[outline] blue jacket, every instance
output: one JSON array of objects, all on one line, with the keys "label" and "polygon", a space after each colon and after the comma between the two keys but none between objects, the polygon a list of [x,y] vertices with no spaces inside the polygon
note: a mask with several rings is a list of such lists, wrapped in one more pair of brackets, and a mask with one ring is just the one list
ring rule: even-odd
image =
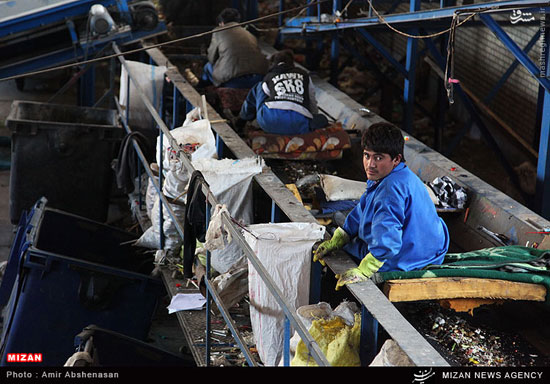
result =
[{"label": "blue jacket", "polygon": [[[259,125],[263,131],[274,134],[304,134],[314,130],[311,126],[312,119],[309,111],[302,106],[290,102],[286,102],[287,106],[294,104],[297,110],[289,109],[270,108],[268,104],[269,100],[268,89],[263,81],[256,84],[249,92],[241,108],[240,117],[245,120],[250,121],[256,119]],[[304,115],[306,111],[308,116]]]},{"label": "blue jacket", "polygon": [[360,260],[370,252],[377,259],[385,262],[379,271],[406,271],[420,269],[429,264],[441,264],[449,246],[449,234],[446,224],[437,214],[435,207],[423,183],[404,163],[400,163],[384,178],[377,182],[367,180],[367,188],[356,207],[347,216],[343,228],[352,240],[343,248],[354,257]]}]

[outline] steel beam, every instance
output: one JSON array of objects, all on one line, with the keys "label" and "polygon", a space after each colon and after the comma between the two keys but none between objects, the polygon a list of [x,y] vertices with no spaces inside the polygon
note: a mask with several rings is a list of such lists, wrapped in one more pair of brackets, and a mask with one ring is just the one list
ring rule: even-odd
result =
[{"label": "steel beam", "polygon": [[[403,96],[404,100],[404,111],[402,125],[403,130],[408,133],[412,133],[412,123],[414,115],[414,104],[416,76],[416,66],[418,55],[418,38],[409,37],[407,38],[406,59],[405,69],[408,76],[405,77],[404,84],[404,92]],[[410,12],[416,12],[420,10],[421,0],[410,0]],[[410,30],[410,34],[418,35],[418,29]]]},{"label": "steel beam", "polygon": [[[456,12],[466,14],[474,12],[499,12],[508,11],[514,9],[538,9],[550,6],[550,1],[530,0],[512,0],[510,1],[499,1],[435,9],[388,15],[384,15],[384,18],[387,23],[398,26],[410,23],[421,23],[425,27],[426,22],[431,22],[440,21],[452,18]],[[281,29],[280,34],[287,34],[324,32],[341,29],[345,29],[365,27],[369,27],[383,24],[375,15],[374,17],[356,18],[335,23],[320,23],[313,17],[305,17],[289,19],[285,27]]]},{"label": "steel beam", "polygon": [[495,35],[526,69],[547,91],[550,90],[550,81],[548,78],[540,76],[540,69],[529,57],[510,37],[495,21],[489,14],[481,14],[480,17],[483,22]]}]

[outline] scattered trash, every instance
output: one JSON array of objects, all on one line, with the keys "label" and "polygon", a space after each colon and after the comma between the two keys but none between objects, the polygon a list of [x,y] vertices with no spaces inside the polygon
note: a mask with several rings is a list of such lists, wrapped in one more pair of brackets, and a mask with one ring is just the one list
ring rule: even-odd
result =
[{"label": "scattered trash", "polygon": [[406,317],[416,329],[427,338],[436,342],[447,352],[446,358],[459,366],[537,366],[542,365],[538,354],[534,353],[531,347],[518,335],[498,330],[493,327],[489,328],[479,321],[475,322],[449,309],[442,307],[437,303],[401,303],[399,309],[406,313]]},{"label": "scattered trash", "polygon": [[463,209],[467,201],[467,191],[454,182],[451,178],[444,176],[443,177],[434,179],[433,182],[427,183],[431,188],[439,200],[439,206],[446,208],[452,208]]},{"label": "scattered trash", "polygon": [[478,226],[477,229],[486,234],[500,244],[504,246],[508,245],[512,245],[513,243],[508,237],[502,234],[497,233],[493,232],[482,226]]}]

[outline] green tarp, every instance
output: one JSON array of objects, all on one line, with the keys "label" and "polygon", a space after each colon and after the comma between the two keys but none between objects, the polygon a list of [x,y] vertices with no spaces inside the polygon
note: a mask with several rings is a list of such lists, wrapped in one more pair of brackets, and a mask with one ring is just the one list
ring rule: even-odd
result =
[{"label": "green tarp", "polygon": [[550,250],[542,250],[520,246],[503,246],[462,253],[448,253],[441,265],[429,265],[421,270],[409,271],[382,272],[375,275],[373,280],[378,283],[390,280],[438,277],[468,277],[505,280],[519,282],[542,284],[547,288],[546,303],[550,305]]}]

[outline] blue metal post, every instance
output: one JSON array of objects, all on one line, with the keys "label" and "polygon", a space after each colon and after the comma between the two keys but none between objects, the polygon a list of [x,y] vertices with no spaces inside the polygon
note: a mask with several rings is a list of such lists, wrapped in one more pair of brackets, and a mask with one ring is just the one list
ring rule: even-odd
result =
[{"label": "blue metal post", "polygon": [[[549,155],[550,137],[550,90],[545,86],[542,103],[541,128],[540,132],[539,153],[537,169],[536,203],[543,217],[550,219],[550,199],[544,198],[550,190],[550,159]],[[548,43],[550,40],[550,29],[546,26],[547,16],[546,12],[541,12],[541,34],[543,38],[541,46],[540,69],[540,76],[544,76],[546,81],[550,75],[550,65],[549,61],[550,57]]]},{"label": "blue metal post", "polygon": [[258,11],[257,0],[247,0],[246,3],[246,20],[253,20],[257,18],[258,18]]},{"label": "blue metal post", "polygon": [[[331,61],[330,59],[331,66],[330,81],[335,87],[337,84],[338,71],[339,63],[339,45],[338,30],[334,30],[336,31],[331,32],[332,36],[331,45]],[[341,0],[333,0],[333,14],[341,8]]]},{"label": "blue metal post", "polygon": [[79,78],[79,106],[93,106],[95,102],[95,64],[91,64],[87,71]]},{"label": "blue metal post", "polygon": [[286,316],[285,315],[284,328],[284,335],[283,356],[283,363],[286,367],[290,366],[290,345],[291,331],[290,322]]},{"label": "blue metal post", "polygon": [[176,128],[180,125],[179,112],[179,103],[180,95],[179,91],[175,85],[173,87],[173,94],[172,125],[172,129]]},{"label": "blue metal post", "polygon": [[280,208],[276,205],[275,201],[272,200],[271,209],[271,221],[272,223],[276,223],[280,221],[280,212],[281,214]]},{"label": "blue metal post", "polygon": [[373,359],[376,356],[378,343],[378,322],[362,305],[361,312],[361,327],[360,350],[360,358],[362,366],[367,366]]},{"label": "blue metal post", "polygon": [[126,22],[127,23],[131,25],[133,22],[132,18],[127,1],[125,0],[116,0],[117,2],[117,7],[118,7],[121,18],[125,20]]},{"label": "blue metal post", "polygon": [[[412,125],[414,114],[415,77],[418,46],[418,39],[409,37],[407,40],[406,57],[406,63],[405,67],[407,74],[404,83],[404,96],[403,94],[404,102],[403,125],[404,132],[412,133]],[[415,12],[420,10],[421,0],[410,0],[410,12]],[[418,33],[416,28],[410,30],[409,33],[417,35]]]},{"label": "blue metal post", "polygon": [[224,147],[224,143],[219,134],[217,132],[216,134],[216,143],[217,155],[218,159],[222,159],[223,157]]},{"label": "blue metal post", "polygon": [[[206,366],[210,366],[211,332],[211,310],[210,312],[212,298],[209,289],[206,289],[206,333],[205,337],[206,353]],[[211,253],[207,249],[206,254],[206,270],[205,279],[209,282],[211,275]],[[210,204],[207,198],[206,203],[205,220],[206,226],[206,230],[208,229],[208,225],[210,221]]]}]

